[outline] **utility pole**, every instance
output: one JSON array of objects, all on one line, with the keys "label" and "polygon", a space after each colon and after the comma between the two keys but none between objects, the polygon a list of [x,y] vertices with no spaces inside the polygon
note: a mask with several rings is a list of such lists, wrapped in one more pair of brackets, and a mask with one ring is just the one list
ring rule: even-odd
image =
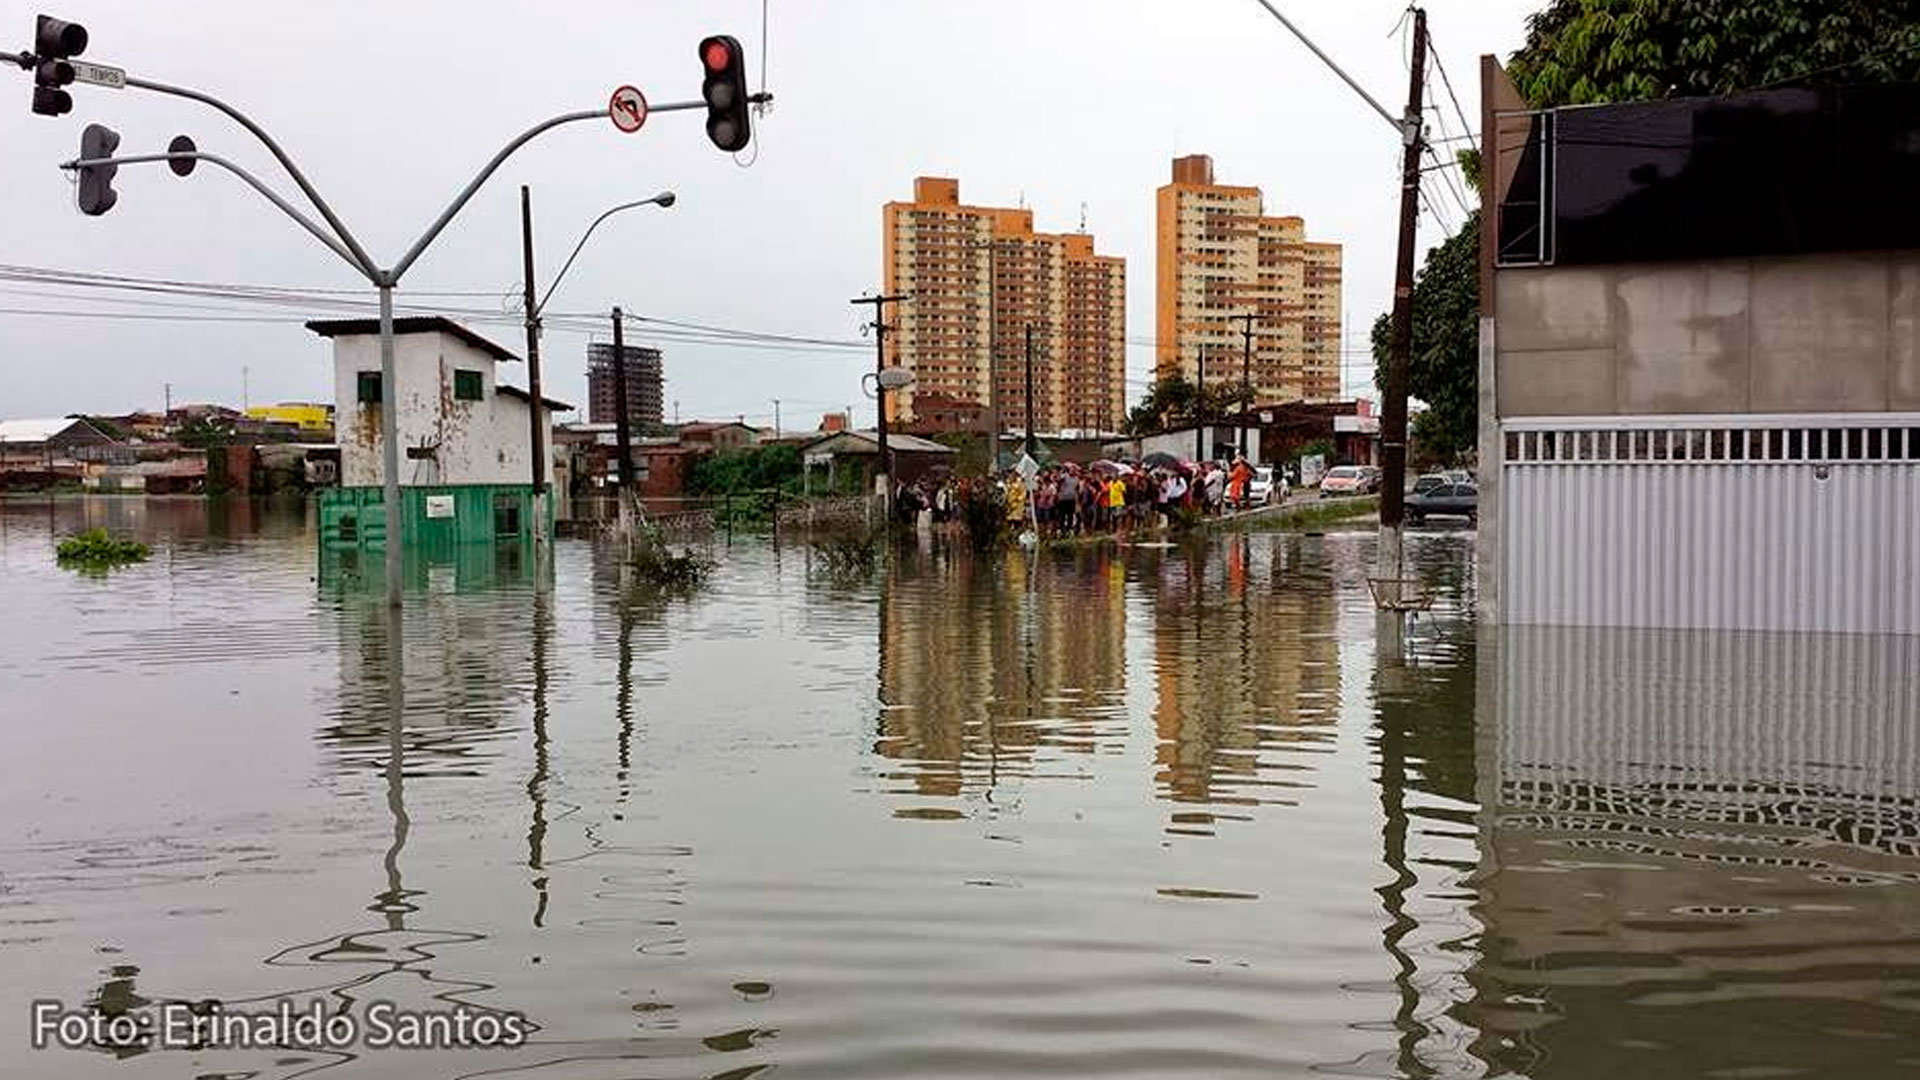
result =
[{"label": "utility pole", "polygon": [[1378,576],[1395,581],[1404,577],[1402,532],[1407,444],[1408,381],[1412,340],[1412,299],[1415,270],[1415,251],[1422,157],[1424,152],[1423,115],[1424,71],[1428,46],[1426,12],[1415,8],[1409,101],[1402,126],[1404,149],[1398,256],[1382,423],[1383,485],[1381,496]]},{"label": "utility pole", "polygon": [[624,314],[619,306],[612,308],[613,344],[615,371],[616,445],[618,455],[617,490],[619,527],[623,536],[631,537],[631,439],[626,359],[623,334]]},{"label": "utility pole", "polygon": [[1253,311],[1229,317],[1233,321],[1242,322],[1243,351],[1242,404],[1238,440],[1240,454],[1251,463],[1249,432],[1250,417],[1249,412],[1252,399],[1252,385],[1250,379],[1250,369],[1254,335],[1253,323],[1257,315]]},{"label": "utility pole", "polygon": [[985,245],[975,245],[987,251],[989,280],[988,314],[989,322],[987,376],[987,398],[989,435],[988,446],[988,473],[992,474],[998,472],[1001,422],[998,380],[998,370],[997,263],[993,241],[989,239]]},{"label": "utility pole", "polygon": [[1025,328],[1025,454],[1029,457],[1037,458],[1037,444],[1035,436],[1033,362],[1034,356],[1033,327],[1030,322]]},{"label": "utility pole", "polygon": [[243,409],[242,408],[243,415],[250,407],[250,374],[248,365],[242,365],[242,376],[243,390],[242,395]]},{"label": "utility pole", "polygon": [[907,294],[882,295],[852,299],[850,303],[857,305],[872,305],[875,312],[873,324],[876,343],[875,393],[877,410],[877,433],[880,477],[884,481],[881,487],[884,506],[891,521],[892,495],[892,474],[888,436],[886,388],[880,380],[886,367],[885,341],[889,328],[886,321],[886,306],[910,299]]},{"label": "utility pole", "polygon": [[781,399],[776,398],[771,399],[774,409],[774,436],[777,441],[781,436],[782,431],[781,416]]},{"label": "utility pole", "polygon": [[1197,366],[1193,413],[1196,428],[1195,459],[1196,463],[1206,460],[1205,441],[1205,401],[1204,397],[1206,346],[1203,342],[1196,347],[1196,360]]},{"label": "utility pole", "polygon": [[534,255],[529,186],[523,184],[520,189],[522,210],[524,306],[528,377],[530,432],[529,454],[531,466],[533,530],[537,545],[546,540],[544,529],[547,482],[544,458],[542,397],[539,308],[536,303]]}]

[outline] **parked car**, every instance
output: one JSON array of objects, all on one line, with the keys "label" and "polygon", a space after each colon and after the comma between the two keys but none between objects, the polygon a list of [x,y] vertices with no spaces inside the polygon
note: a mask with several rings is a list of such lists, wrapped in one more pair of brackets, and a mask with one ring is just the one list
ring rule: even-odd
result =
[{"label": "parked car", "polygon": [[1428,493],[1437,488],[1463,482],[1446,474],[1438,473],[1424,474],[1417,478],[1412,488],[1412,494],[1419,495]]},{"label": "parked car", "polygon": [[1368,468],[1359,466],[1337,466],[1328,471],[1320,485],[1320,497],[1362,495],[1372,493],[1378,489],[1378,481]]},{"label": "parked car", "polygon": [[1456,469],[1454,470],[1443,470],[1438,475],[1442,476],[1449,482],[1454,484],[1477,485],[1475,477],[1469,471]]},{"label": "parked car", "polygon": [[1404,505],[1408,522],[1418,525],[1431,516],[1465,517],[1470,524],[1477,524],[1477,486],[1470,484],[1448,484],[1409,496]]},{"label": "parked car", "polygon": [[1276,477],[1274,468],[1270,466],[1258,466],[1255,470],[1250,483],[1249,497],[1253,504],[1265,504],[1279,501],[1284,495],[1284,491],[1276,487]]}]

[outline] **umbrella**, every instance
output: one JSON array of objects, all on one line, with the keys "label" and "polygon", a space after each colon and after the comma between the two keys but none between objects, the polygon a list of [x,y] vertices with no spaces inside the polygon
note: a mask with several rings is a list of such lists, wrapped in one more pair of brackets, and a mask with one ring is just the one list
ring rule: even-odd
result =
[{"label": "umbrella", "polygon": [[1181,462],[1175,455],[1162,451],[1157,451],[1145,455],[1141,464],[1148,469],[1167,467],[1181,467]]},{"label": "umbrella", "polygon": [[1109,475],[1130,475],[1134,470],[1127,465],[1106,459],[1095,460],[1088,468],[1095,473]]}]

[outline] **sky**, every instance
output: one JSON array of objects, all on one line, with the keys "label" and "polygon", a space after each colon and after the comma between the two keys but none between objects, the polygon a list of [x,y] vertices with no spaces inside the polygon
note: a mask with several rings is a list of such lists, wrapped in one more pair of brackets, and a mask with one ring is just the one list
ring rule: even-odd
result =
[{"label": "sky", "polygon": [[[519,354],[525,337],[510,309],[521,278],[519,185],[532,188],[537,271],[543,289],[589,222],[607,207],[673,189],[677,205],[628,211],[603,223],[553,298],[542,350],[547,393],[583,404],[589,316],[617,305],[648,318],[814,339],[822,344],[749,348],[635,332],[628,339],[664,347],[669,415],[772,423],[776,398],[787,430],[813,429],[822,413],[852,407],[863,424],[873,416],[859,383],[873,356],[852,299],[881,287],[881,205],[910,197],[916,175],[957,176],[966,203],[1030,206],[1042,231],[1090,230],[1100,251],[1128,259],[1129,400],[1152,378],[1154,197],[1176,155],[1210,153],[1220,182],[1261,186],[1269,213],[1303,215],[1311,238],[1344,243],[1348,388],[1371,388],[1366,331],[1391,300],[1400,149],[1395,131],[1253,0],[580,0],[566,5],[445,0],[296,4],[205,0],[49,0],[0,12],[0,48],[29,48],[34,14],[45,9],[89,28],[88,60],[221,96],[275,135],[377,261],[391,265],[501,145],[549,115],[603,107],[615,86],[633,84],[656,104],[699,97],[698,41],[730,32],[747,46],[750,78],[777,96],[738,158],[708,143],[699,111],[656,113],[631,136],[598,119],[545,133],[511,157],[400,283],[402,314],[445,309]],[[326,400],[331,392],[330,347],[300,323],[374,298],[365,280],[234,177],[208,165],[182,179],[155,165],[121,168],[118,205],[98,219],[80,215],[62,161],[75,157],[83,125],[102,122],[122,134],[121,154],[161,152],[178,133],[246,167],[297,203],[298,191],[246,131],[204,106],[152,92],[73,86],[74,112],[55,119],[30,114],[31,76],[6,65],[15,105],[0,118],[0,264],[157,279],[292,288],[316,297],[313,308],[0,280],[0,419],[127,411],[164,402]],[[1276,5],[1393,112],[1403,107],[1408,86],[1402,6],[1389,0],[1276,0]],[[1478,56],[1512,52],[1539,0],[1430,0],[1430,35],[1469,121],[1478,122]],[[1421,247],[1439,242],[1464,217],[1458,196],[1437,171],[1429,176]],[[1462,123],[1438,80],[1429,134],[1459,136]],[[510,364],[502,378],[525,385],[524,364]]]}]

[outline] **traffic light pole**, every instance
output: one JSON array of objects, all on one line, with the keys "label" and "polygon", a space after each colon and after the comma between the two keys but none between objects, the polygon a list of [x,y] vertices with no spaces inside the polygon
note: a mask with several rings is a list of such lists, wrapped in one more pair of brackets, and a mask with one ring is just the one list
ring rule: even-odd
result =
[{"label": "traffic light pole", "polygon": [[[85,166],[137,164],[186,160],[209,161],[234,173],[363,276],[379,292],[379,329],[382,371],[383,502],[385,509],[386,598],[390,607],[401,607],[403,594],[404,514],[400,504],[396,374],[394,357],[393,292],[409,268],[418,260],[507,158],[538,135],[564,124],[607,117],[605,110],[582,110],[560,114],[531,127],[507,143],[461,191],[390,269],[381,269],[281,146],[260,126],[231,105],[205,92],[127,75],[125,86],[180,97],[208,105],[240,124],[269,150],[325,222],[322,227],[246,170],[220,156],[199,152],[71,160],[60,167],[71,170]],[[648,113],[687,111],[709,108],[704,99],[652,105]],[[540,406],[537,386],[530,394],[537,425]],[[771,102],[772,94],[750,94],[748,103]],[[30,63],[28,53],[13,58],[24,70]]]}]

